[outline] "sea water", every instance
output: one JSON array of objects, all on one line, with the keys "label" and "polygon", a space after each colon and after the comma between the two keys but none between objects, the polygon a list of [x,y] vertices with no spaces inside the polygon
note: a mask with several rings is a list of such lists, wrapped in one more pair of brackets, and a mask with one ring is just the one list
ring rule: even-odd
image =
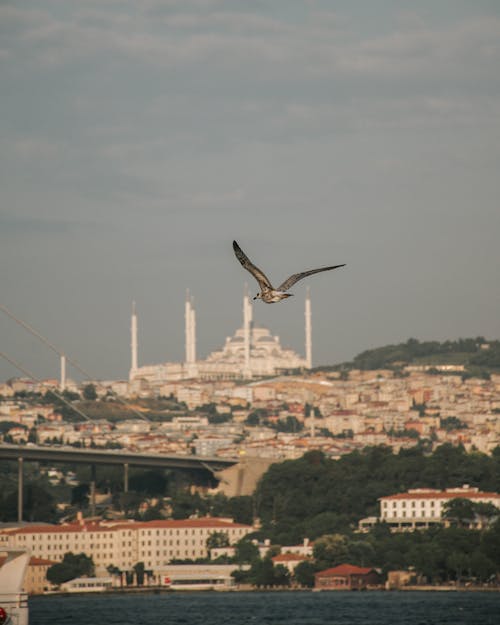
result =
[{"label": "sea water", "polygon": [[500,621],[500,593],[494,592],[320,592],[216,592],[109,594],[69,596],[56,595],[30,598],[30,625],[252,625],[426,625],[498,625]]}]

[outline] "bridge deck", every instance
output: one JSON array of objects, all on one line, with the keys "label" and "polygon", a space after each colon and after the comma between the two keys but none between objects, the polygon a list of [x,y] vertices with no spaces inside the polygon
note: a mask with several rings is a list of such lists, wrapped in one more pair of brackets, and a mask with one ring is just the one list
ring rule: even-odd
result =
[{"label": "bridge deck", "polygon": [[77,463],[88,464],[121,465],[127,464],[131,466],[167,468],[204,469],[212,471],[218,471],[238,463],[238,459],[231,458],[203,457],[192,455],[169,455],[133,453],[120,450],[107,450],[79,449],[70,447],[40,446],[30,445],[22,446],[2,444],[0,448],[0,460],[17,460],[21,458],[27,461],[44,461],[56,463]]}]

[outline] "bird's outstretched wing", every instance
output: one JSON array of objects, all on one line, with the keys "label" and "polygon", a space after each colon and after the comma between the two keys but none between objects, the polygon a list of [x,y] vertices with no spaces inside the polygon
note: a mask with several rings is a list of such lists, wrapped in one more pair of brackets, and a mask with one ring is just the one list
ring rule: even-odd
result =
[{"label": "bird's outstretched wing", "polygon": [[255,278],[258,282],[261,288],[273,289],[273,288],[269,280],[265,274],[253,264],[239,246],[236,241],[233,241],[233,249],[237,258],[243,267],[251,273]]},{"label": "bird's outstretched wing", "polygon": [[310,275],[320,272],[332,270],[341,267],[345,266],[345,264],[340,264],[338,265],[325,267],[309,270],[304,272],[298,273],[292,275],[288,278],[279,286],[277,290],[282,291],[286,291],[292,287],[295,283],[304,278]]}]

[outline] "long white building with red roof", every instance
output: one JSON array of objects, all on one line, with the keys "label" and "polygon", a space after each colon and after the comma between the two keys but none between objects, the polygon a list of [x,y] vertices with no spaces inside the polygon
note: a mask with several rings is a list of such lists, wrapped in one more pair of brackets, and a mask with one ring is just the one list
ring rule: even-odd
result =
[{"label": "long white building with red roof", "polygon": [[489,503],[500,509],[500,494],[492,492],[481,492],[478,488],[466,485],[456,488],[449,488],[444,490],[421,488],[411,489],[406,492],[391,495],[379,498],[381,512],[379,520],[385,522],[397,530],[425,528],[435,524],[441,524],[445,504],[454,499],[459,498],[468,499],[475,503]]},{"label": "long white building with red roof", "polygon": [[83,553],[92,558],[98,571],[102,571],[112,565],[123,571],[129,570],[139,562],[143,562],[146,569],[158,569],[176,559],[196,559],[208,556],[207,539],[215,532],[226,533],[230,544],[234,544],[246,535],[254,530],[251,526],[235,523],[230,519],[206,517],[186,520],[160,520],[145,522],[123,521],[81,522],[58,525],[34,525],[0,530],[0,547],[21,548],[27,549],[33,556],[60,562],[66,553],[71,552],[76,554]]}]

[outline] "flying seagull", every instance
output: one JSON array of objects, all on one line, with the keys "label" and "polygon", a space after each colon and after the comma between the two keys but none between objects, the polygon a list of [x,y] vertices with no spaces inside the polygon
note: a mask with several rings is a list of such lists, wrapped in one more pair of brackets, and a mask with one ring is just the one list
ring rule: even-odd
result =
[{"label": "flying seagull", "polygon": [[297,282],[307,276],[320,272],[331,270],[345,266],[345,264],[318,268],[291,275],[276,290],[272,285],[266,275],[252,263],[246,255],[241,249],[236,241],[233,241],[233,247],[235,254],[241,265],[253,275],[259,284],[260,291],[253,299],[260,299],[268,304],[278,302],[294,294],[285,293]]}]

